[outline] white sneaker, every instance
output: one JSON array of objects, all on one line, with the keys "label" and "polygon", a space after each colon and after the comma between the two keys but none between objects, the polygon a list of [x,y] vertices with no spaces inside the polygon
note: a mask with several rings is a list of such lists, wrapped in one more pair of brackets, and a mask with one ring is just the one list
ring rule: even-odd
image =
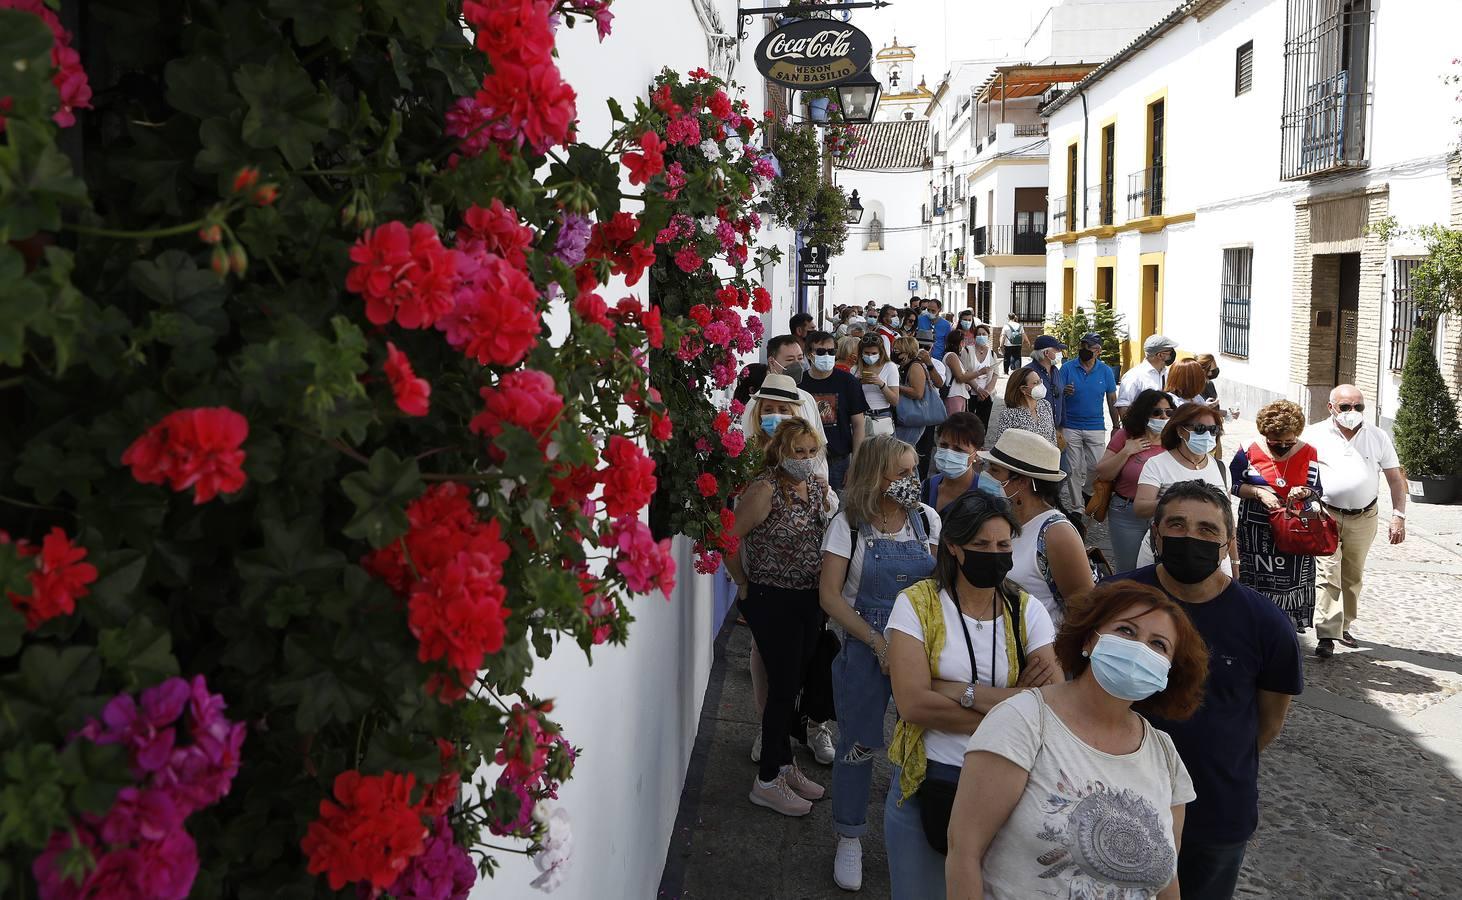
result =
[{"label": "white sneaker", "polygon": [[791,817],[806,816],[812,809],[811,801],[797,794],[788,784],[784,776],[780,773],[772,783],[764,783],[758,778],[754,778],[753,785],[749,798],[752,803]]},{"label": "white sneaker", "polygon": [[762,736],[759,731],[754,740],[750,754],[751,760],[755,763],[759,763],[761,757],[762,747]]},{"label": "white sneaker", "polygon": [[815,760],[821,765],[829,765],[833,762],[835,755],[835,749],[830,726],[826,723],[809,722],[807,729],[807,739],[806,744],[813,753]]},{"label": "white sneaker", "polygon": [[862,879],[862,854],[861,839],[854,837],[840,837],[835,856],[834,869],[834,881],[840,888],[850,891],[857,891],[861,889]]}]

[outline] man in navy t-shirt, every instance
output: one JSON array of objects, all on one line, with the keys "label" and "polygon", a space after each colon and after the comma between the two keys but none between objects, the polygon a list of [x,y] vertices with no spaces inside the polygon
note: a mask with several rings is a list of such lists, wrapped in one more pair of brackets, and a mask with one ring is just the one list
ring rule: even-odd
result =
[{"label": "man in navy t-shirt", "polygon": [[1204,699],[1198,711],[1187,721],[1152,720],[1154,725],[1170,734],[1193,782],[1198,797],[1187,806],[1180,850],[1178,880],[1184,900],[1229,900],[1233,894],[1249,839],[1257,828],[1259,753],[1280,733],[1292,698],[1303,691],[1303,665],[1291,620],[1270,599],[1224,575],[1217,566],[1236,526],[1228,497],[1220,489],[1197,480],[1170,485],[1160,496],[1154,519],[1156,565],[1113,577],[1156,586],[1181,604],[1208,646],[1209,666]]}]

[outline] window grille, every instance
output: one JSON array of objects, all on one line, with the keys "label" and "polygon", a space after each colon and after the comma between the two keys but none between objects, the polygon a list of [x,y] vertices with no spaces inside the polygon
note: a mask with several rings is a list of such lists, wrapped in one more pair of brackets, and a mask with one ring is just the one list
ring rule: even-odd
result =
[{"label": "window grille", "polygon": [[1284,48],[1284,102],[1281,123],[1281,179],[1307,178],[1345,168],[1367,166],[1367,123],[1372,98],[1369,67],[1373,28],[1372,0],[1287,0],[1286,38]]},{"label": "window grille", "polygon": [[1235,96],[1239,96],[1250,91],[1252,87],[1253,41],[1248,41],[1237,48],[1236,55],[1235,82]]},{"label": "window grille", "polygon": [[1223,251],[1221,291],[1221,353],[1228,355],[1248,358],[1250,351],[1251,291],[1252,275],[1252,248],[1230,248]]},{"label": "window grille", "polygon": [[1390,354],[1390,370],[1400,372],[1405,364],[1406,352],[1417,325],[1418,311],[1412,288],[1412,276],[1421,259],[1393,259],[1393,291],[1391,315]]},{"label": "window grille", "polygon": [[1046,286],[1044,282],[1012,282],[1012,310],[1023,325],[1043,325],[1046,317]]}]

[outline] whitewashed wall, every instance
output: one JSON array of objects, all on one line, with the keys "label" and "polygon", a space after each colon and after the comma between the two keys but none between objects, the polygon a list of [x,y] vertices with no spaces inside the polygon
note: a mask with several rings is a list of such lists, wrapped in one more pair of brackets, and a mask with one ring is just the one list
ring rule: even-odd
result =
[{"label": "whitewashed wall", "polygon": [[[910,277],[917,280],[921,248],[920,204],[926,195],[927,172],[888,173],[840,169],[835,172],[836,182],[847,192],[857,189],[865,209],[862,224],[850,226],[845,252],[830,262],[825,303],[829,311],[837,304],[856,304],[861,306],[872,300],[880,304],[906,302],[911,295],[906,286]],[[868,225],[876,209],[884,225],[883,250],[864,250],[868,237]],[[923,291],[925,284],[921,279],[918,290]]]},{"label": "whitewashed wall", "polygon": [[[630,607],[635,618],[628,647],[596,647],[592,668],[576,645],[564,644],[538,666],[528,685],[537,695],[556,698],[555,718],[564,725],[567,738],[584,749],[573,780],[562,789],[560,800],[573,822],[574,856],[565,882],[555,898],[655,897],[695,736],[712,658],[713,579],[694,573],[688,541],[676,541],[677,589],[669,601],[659,595],[635,598]],[[611,127],[605,99],[615,97],[628,109],[663,65],[685,72],[708,64],[705,37],[689,0],[616,4],[614,34],[600,45],[591,26],[560,33],[560,68],[577,92],[582,139],[600,142]],[[536,897],[529,883],[538,873],[526,857],[499,853],[503,865],[495,877],[475,886],[473,899]],[[762,82],[750,58],[754,41],[745,46],[734,77],[747,86],[746,97],[757,117],[763,109]],[[767,283],[779,304],[769,319],[769,331],[791,313],[785,262]],[[727,29],[735,28],[734,2],[716,0]],[[762,240],[787,248],[789,237],[785,231],[768,231]],[[607,299],[624,295],[622,283],[606,289]],[[644,282],[629,290],[644,296]]]},{"label": "whitewashed wall", "polygon": [[[1389,189],[1392,214],[1407,225],[1448,221],[1445,155],[1456,143],[1454,91],[1439,81],[1456,53],[1453,38],[1462,24],[1462,4],[1378,3],[1372,71],[1374,90],[1368,169],[1352,175],[1307,182],[1280,182],[1280,117],[1283,106],[1285,3],[1281,0],[1230,0],[1201,22],[1190,17],[1088,88],[1088,130],[1083,140],[1082,104],[1075,98],[1050,116],[1050,195],[1065,196],[1067,144],[1082,139],[1081,163],[1087,188],[1100,182],[1096,153],[1103,122],[1116,115],[1116,224],[1127,221],[1127,176],[1144,167],[1145,108],[1151,96],[1167,91],[1166,214],[1196,213],[1196,219],[1152,235],[1124,233],[1108,239],[1085,238],[1071,245],[1047,245],[1048,309],[1059,303],[1063,261],[1075,258],[1077,303],[1089,304],[1095,292],[1095,258],[1116,256],[1116,307],[1135,325],[1140,305],[1140,253],[1164,252],[1164,304],[1161,327],[1186,353],[1220,352],[1220,270],[1225,247],[1253,247],[1253,265],[1249,356],[1220,356],[1220,394],[1243,404],[1247,416],[1269,399],[1299,399],[1300,388],[1289,381],[1295,203],[1304,197],[1384,185]],[[1233,80],[1236,47],[1254,41],[1253,89],[1235,98]],[[1380,406],[1385,419],[1394,413],[1399,376],[1384,372]],[[1387,266],[1382,336],[1388,335],[1391,276]],[[1391,248],[1396,256],[1420,249],[1402,245]]]}]

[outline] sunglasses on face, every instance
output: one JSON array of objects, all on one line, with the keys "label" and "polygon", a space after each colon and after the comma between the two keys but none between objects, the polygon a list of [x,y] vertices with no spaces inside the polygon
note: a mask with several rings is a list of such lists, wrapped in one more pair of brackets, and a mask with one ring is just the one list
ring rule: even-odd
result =
[{"label": "sunglasses on face", "polygon": [[1210,424],[1197,424],[1188,426],[1190,431],[1196,434],[1219,434],[1219,426]]},{"label": "sunglasses on face", "polygon": [[1175,411],[1169,408],[1155,408],[1150,412],[1150,417],[1157,418],[1168,418],[1172,416]]},{"label": "sunglasses on face", "polygon": [[1353,404],[1347,403],[1341,403],[1335,405],[1338,412],[1347,412],[1352,411],[1361,412],[1365,412],[1365,404],[1362,402]]},{"label": "sunglasses on face", "polygon": [[829,349],[815,349],[811,351],[813,356],[823,356],[832,357],[836,356],[836,350],[828,348]]}]

